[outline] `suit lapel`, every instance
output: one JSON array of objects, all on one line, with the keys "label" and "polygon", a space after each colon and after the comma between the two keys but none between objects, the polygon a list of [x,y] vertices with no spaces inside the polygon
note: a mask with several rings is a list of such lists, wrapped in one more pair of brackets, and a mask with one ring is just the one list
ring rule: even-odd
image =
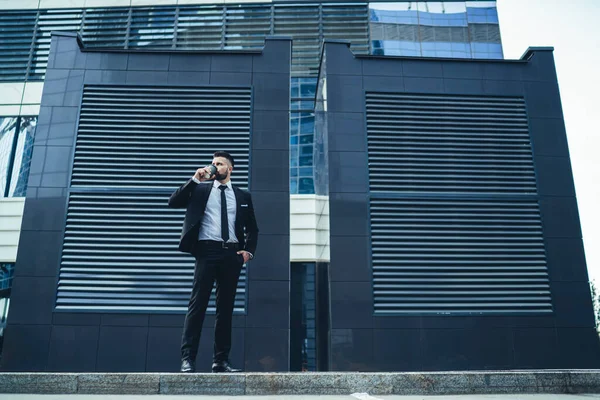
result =
[{"label": "suit lapel", "polygon": [[236,222],[240,220],[241,219],[237,217],[241,215],[241,211],[242,195],[241,190],[235,186],[232,185],[234,192],[236,200]]},{"label": "suit lapel", "polygon": [[213,184],[206,184],[208,185],[203,185],[199,186],[204,190],[202,191],[200,199],[201,199],[201,203],[205,209],[211,191],[213,187]]},{"label": "suit lapel", "polygon": [[205,212],[209,196],[213,185],[207,185],[198,185],[196,189],[200,192],[198,195],[198,199],[197,206],[200,208],[201,212],[198,212],[196,216],[195,221],[190,228],[191,229],[197,226],[201,221]]}]

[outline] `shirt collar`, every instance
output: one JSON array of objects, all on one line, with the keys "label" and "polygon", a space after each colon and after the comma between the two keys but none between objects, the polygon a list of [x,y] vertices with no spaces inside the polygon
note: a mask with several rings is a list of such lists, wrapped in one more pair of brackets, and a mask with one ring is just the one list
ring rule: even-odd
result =
[{"label": "shirt collar", "polygon": [[[222,185],[221,184],[218,180],[214,180],[213,187],[215,188],[217,188]],[[226,186],[230,189],[232,189],[231,179],[226,184]]]}]

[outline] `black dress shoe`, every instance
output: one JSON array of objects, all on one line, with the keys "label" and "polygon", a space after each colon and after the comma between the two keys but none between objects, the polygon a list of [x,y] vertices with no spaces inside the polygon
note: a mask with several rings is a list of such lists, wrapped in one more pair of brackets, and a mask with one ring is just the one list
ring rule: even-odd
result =
[{"label": "black dress shoe", "polygon": [[214,373],[218,373],[222,372],[227,373],[233,373],[242,372],[242,370],[233,368],[227,361],[222,361],[224,362],[216,362],[212,364],[212,372]]},{"label": "black dress shoe", "polygon": [[184,373],[188,373],[195,372],[195,362],[189,359],[183,359],[182,362],[180,371]]}]

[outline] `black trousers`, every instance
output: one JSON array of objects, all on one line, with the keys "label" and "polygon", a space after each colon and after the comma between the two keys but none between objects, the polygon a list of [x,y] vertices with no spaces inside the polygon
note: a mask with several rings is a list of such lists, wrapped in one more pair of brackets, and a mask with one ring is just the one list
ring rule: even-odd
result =
[{"label": "black trousers", "polygon": [[216,281],[216,318],[215,322],[213,362],[228,361],[231,344],[232,318],[236,290],[243,263],[243,256],[237,254],[236,250],[210,246],[200,246],[197,252],[193,285],[183,330],[181,350],[182,358],[196,359],[203,324],[210,296],[214,284]]}]

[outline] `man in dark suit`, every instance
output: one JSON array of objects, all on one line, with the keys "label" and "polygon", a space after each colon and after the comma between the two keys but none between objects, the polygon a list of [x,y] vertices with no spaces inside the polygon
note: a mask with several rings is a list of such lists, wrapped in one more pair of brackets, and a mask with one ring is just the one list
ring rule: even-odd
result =
[{"label": "man in dark suit", "polygon": [[212,372],[240,372],[229,364],[229,354],[231,346],[232,316],[237,285],[243,264],[253,258],[257,244],[258,229],[250,193],[231,185],[230,177],[234,166],[233,156],[226,152],[215,152],[212,164],[216,169],[215,175],[211,176],[209,167],[199,168],[194,176],[172,194],[169,200],[169,206],[176,208],[187,208],[179,247],[180,251],[192,254],[196,259],[193,286],[183,330],[181,350],[182,356],[181,372],[194,372],[201,331],[210,295],[216,280],[216,314],[214,350]]}]

